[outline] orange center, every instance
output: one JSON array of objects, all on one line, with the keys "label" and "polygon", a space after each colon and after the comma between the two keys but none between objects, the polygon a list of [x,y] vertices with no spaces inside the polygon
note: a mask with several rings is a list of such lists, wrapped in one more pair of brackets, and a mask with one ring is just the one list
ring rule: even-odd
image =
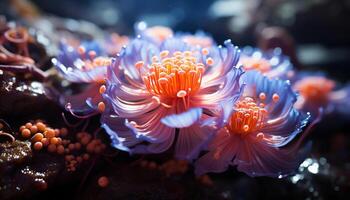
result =
[{"label": "orange center", "polygon": [[264,124],[266,122],[267,112],[263,104],[259,105],[257,105],[257,104],[253,98],[249,97],[245,97],[245,98],[241,100],[236,103],[235,108],[236,111],[232,114],[226,127],[229,131],[231,133],[239,134],[244,135],[251,133],[260,129]]},{"label": "orange center", "polygon": [[140,72],[145,85],[149,92],[155,95],[168,98],[182,98],[188,96],[195,93],[199,90],[201,83],[203,74],[205,69],[203,63],[199,63],[190,51],[180,52],[175,52],[170,56],[168,51],[164,51],[160,53],[160,59],[157,57],[153,57],[151,65],[143,73],[141,68],[143,65],[142,61],[135,63],[136,67],[140,69]]},{"label": "orange center", "polygon": [[295,83],[295,89],[300,92],[301,95],[306,99],[310,101],[314,101],[316,102],[320,101],[324,101],[328,99],[328,95],[333,89],[335,85],[335,83],[331,80],[329,80],[323,77],[307,77]]},{"label": "orange center", "polygon": [[241,58],[241,64],[242,64],[244,69],[247,70],[257,70],[261,72],[266,72],[270,70],[271,69],[271,65],[268,60],[261,58],[259,59],[255,58],[243,57],[245,58]]}]

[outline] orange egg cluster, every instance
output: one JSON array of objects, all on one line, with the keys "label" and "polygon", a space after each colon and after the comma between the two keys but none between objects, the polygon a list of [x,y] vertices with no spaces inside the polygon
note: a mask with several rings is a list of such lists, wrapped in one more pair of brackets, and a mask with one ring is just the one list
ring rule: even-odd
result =
[{"label": "orange egg cluster", "polygon": [[37,121],[34,123],[29,122],[19,128],[21,136],[25,139],[30,139],[32,143],[32,148],[37,151],[39,151],[45,148],[49,152],[55,154],[64,156],[66,165],[67,171],[75,171],[77,166],[81,163],[90,159],[91,155],[99,154],[105,150],[106,146],[100,139],[93,139],[91,135],[85,132],[77,133],[74,141],[69,139],[62,139],[68,136],[68,130],[65,128],[58,129],[54,129],[50,127],[46,124],[41,121]]},{"label": "orange egg cluster", "polygon": [[54,153],[62,154],[64,153],[64,149],[62,144],[62,140],[60,136],[65,136],[68,134],[68,130],[66,128],[56,129],[46,126],[48,125],[39,120],[34,123],[29,122],[19,128],[19,131],[21,135],[24,139],[29,139],[31,140],[33,149],[38,151],[44,148],[45,146],[49,152]]},{"label": "orange egg cluster", "polygon": [[106,146],[100,139],[93,139],[91,135],[85,132],[80,132],[76,134],[76,141],[78,142],[73,143],[73,142],[69,140],[65,140],[63,141],[63,145],[68,149],[66,153],[65,158],[67,169],[69,171],[75,171],[77,166],[84,161],[86,161],[90,159],[92,155],[99,154],[103,152],[105,150]]},{"label": "orange egg cluster", "polygon": [[[201,83],[203,74],[205,70],[205,65],[197,61],[197,58],[193,56],[193,52],[189,51],[180,52],[178,51],[170,55],[169,51],[162,51],[160,54],[160,59],[155,56],[152,59],[152,63],[147,69],[143,68],[145,64],[141,61],[137,62],[135,65],[140,71],[142,75],[143,81],[150,93],[164,97],[173,98],[177,97],[182,98],[190,95],[195,93],[199,90]],[[209,65],[213,64],[213,60],[211,58],[207,58],[207,64]]]}]

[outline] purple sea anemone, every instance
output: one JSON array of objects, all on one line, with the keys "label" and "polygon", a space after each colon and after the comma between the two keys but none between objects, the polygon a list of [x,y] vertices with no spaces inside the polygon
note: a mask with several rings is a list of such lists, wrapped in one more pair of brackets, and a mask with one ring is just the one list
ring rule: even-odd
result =
[{"label": "purple sea anemone", "polygon": [[88,85],[86,89],[81,93],[68,96],[63,96],[60,100],[62,105],[64,105],[72,113],[87,113],[96,112],[97,104],[102,101],[102,97],[99,91],[105,90],[100,86],[104,83],[107,72],[107,66],[111,64],[111,58],[107,57],[101,56],[102,52],[98,44],[92,41],[93,42],[86,42],[77,48],[71,46],[64,43],[60,43],[60,52],[57,58],[52,59],[52,61],[66,80],[76,83],[87,83]]},{"label": "purple sea anemone", "polygon": [[237,166],[238,170],[244,172],[250,176],[264,176],[281,177],[294,171],[303,159],[303,152],[298,152],[301,141],[291,143],[291,141],[301,133],[303,127],[307,125],[310,115],[301,113],[292,107],[297,98],[288,81],[270,79],[259,72],[253,71],[249,71],[242,77],[245,84],[244,93],[237,102],[222,102],[222,111],[217,113],[215,122],[218,127],[217,133],[209,144],[207,153],[196,161],[196,173],[201,174],[209,172],[222,172],[228,169],[229,166]]},{"label": "purple sea anemone", "polygon": [[235,101],[239,96],[240,87],[239,78],[243,73],[241,69],[236,67],[239,56],[238,50],[229,40],[225,42],[225,47],[198,48],[190,45],[177,38],[169,38],[163,41],[159,47],[148,41],[141,38],[137,38],[130,42],[108,69],[107,81],[106,85],[107,89],[103,96],[106,104],[106,109],[102,116],[102,125],[110,136],[114,147],[133,153],[158,153],[166,151],[173,145],[176,137],[175,152],[176,158],[191,159],[196,157],[201,149],[203,142],[211,136],[212,130],[202,128],[201,120],[210,118],[211,113],[216,111],[220,103],[225,100]]}]

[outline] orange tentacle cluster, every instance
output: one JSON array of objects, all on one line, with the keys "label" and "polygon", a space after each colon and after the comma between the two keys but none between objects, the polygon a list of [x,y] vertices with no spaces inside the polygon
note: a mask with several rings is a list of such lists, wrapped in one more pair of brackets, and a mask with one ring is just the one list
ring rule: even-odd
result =
[{"label": "orange tentacle cluster", "polygon": [[[245,97],[245,98],[241,100],[236,103],[235,108],[236,112],[232,114],[226,127],[229,131],[231,133],[239,134],[244,135],[248,134],[252,132],[257,131],[265,124],[267,117],[268,114],[266,109],[265,109],[263,104],[258,105],[254,99],[250,97]],[[263,99],[263,97],[265,95],[261,95]]]},{"label": "orange tentacle cluster", "polygon": [[91,50],[91,51],[88,52],[88,56],[89,57],[85,56],[86,52],[85,48],[81,46],[78,49],[78,54],[79,52],[80,56],[84,63],[82,64],[81,69],[85,71],[87,71],[96,68],[96,67],[107,66],[111,64],[111,58],[103,57],[96,57],[96,52]]},{"label": "orange tentacle cluster", "polygon": [[160,53],[160,59],[157,57],[153,57],[151,65],[148,68],[145,73],[141,73],[144,68],[142,68],[144,64],[142,61],[136,63],[135,66],[139,68],[145,85],[149,92],[155,95],[167,98],[182,98],[196,93],[199,89],[201,85],[202,77],[205,70],[205,65],[197,61],[197,58],[193,56],[193,52],[189,51],[179,52],[175,52],[170,56],[168,51],[164,51]]}]

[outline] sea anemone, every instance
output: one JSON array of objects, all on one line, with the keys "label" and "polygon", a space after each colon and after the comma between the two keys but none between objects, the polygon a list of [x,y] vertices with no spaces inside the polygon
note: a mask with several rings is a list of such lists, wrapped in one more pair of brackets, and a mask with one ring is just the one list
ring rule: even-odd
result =
[{"label": "sea anemone", "polygon": [[175,153],[176,157],[182,159],[191,159],[196,157],[206,139],[210,137],[213,132],[209,129],[204,129],[201,120],[210,118],[211,113],[216,111],[220,103],[225,100],[233,101],[239,97],[240,88],[239,79],[243,72],[236,66],[239,56],[238,48],[233,45],[229,40],[225,42],[225,47],[198,48],[187,44],[178,38],[169,38],[165,40],[158,46],[141,37],[135,39],[125,48],[108,69],[106,87],[107,89],[103,95],[106,104],[106,109],[102,116],[102,125],[110,136],[114,147],[133,153],[160,153],[166,151],[173,145],[176,137]]},{"label": "sea anemone", "polygon": [[342,112],[340,113],[349,114],[350,112],[350,106],[349,102],[350,94],[350,85],[342,88],[337,88],[339,84],[335,81],[328,78],[322,73],[301,72],[293,82],[293,89],[299,93],[300,97],[296,104],[296,108],[312,113],[312,115],[317,115],[319,109],[321,108],[324,110],[324,114],[330,113],[336,110]]},{"label": "sea anemone", "polygon": [[102,52],[99,45],[96,42],[92,41],[82,43],[77,49],[63,42],[60,45],[60,52],[57,58],[52,59],[52,61],[56,67],[66,80],[76,83],[87,83],[88,85],[83,92],[78,94],[61,96],[60,103],[63,105],[72,113],[97,113],[97,104],[102,101],[102,97],[100,93],[103,89],[102,84],[104,83],[107,72],[107,66],[111,64],[111,58],[109,57],[102,56]]},{"label": "sea anemone", "polygon": [[302,151],[298,151],[301,141],[291,142],[299,134],[309,121],[310,115],[299,112],[293,106],[297,98],[288,81],[270,79],[259,72],[253,71],[249,71],[242,77],[245,84],[244,93],[237,102],[223,102],[221,112],[217,113],[215,123],[218,127],[217,133],[209,143],[208,148],[208,152],[196,161],[196,173],[200,175],[209,172],[222,172],[228,169],[229,166],[237,166],[237,169],[251,176],[263,176],[282,177],[294,171],[300,163],[304,157],[304,153],[307,148]]}]

